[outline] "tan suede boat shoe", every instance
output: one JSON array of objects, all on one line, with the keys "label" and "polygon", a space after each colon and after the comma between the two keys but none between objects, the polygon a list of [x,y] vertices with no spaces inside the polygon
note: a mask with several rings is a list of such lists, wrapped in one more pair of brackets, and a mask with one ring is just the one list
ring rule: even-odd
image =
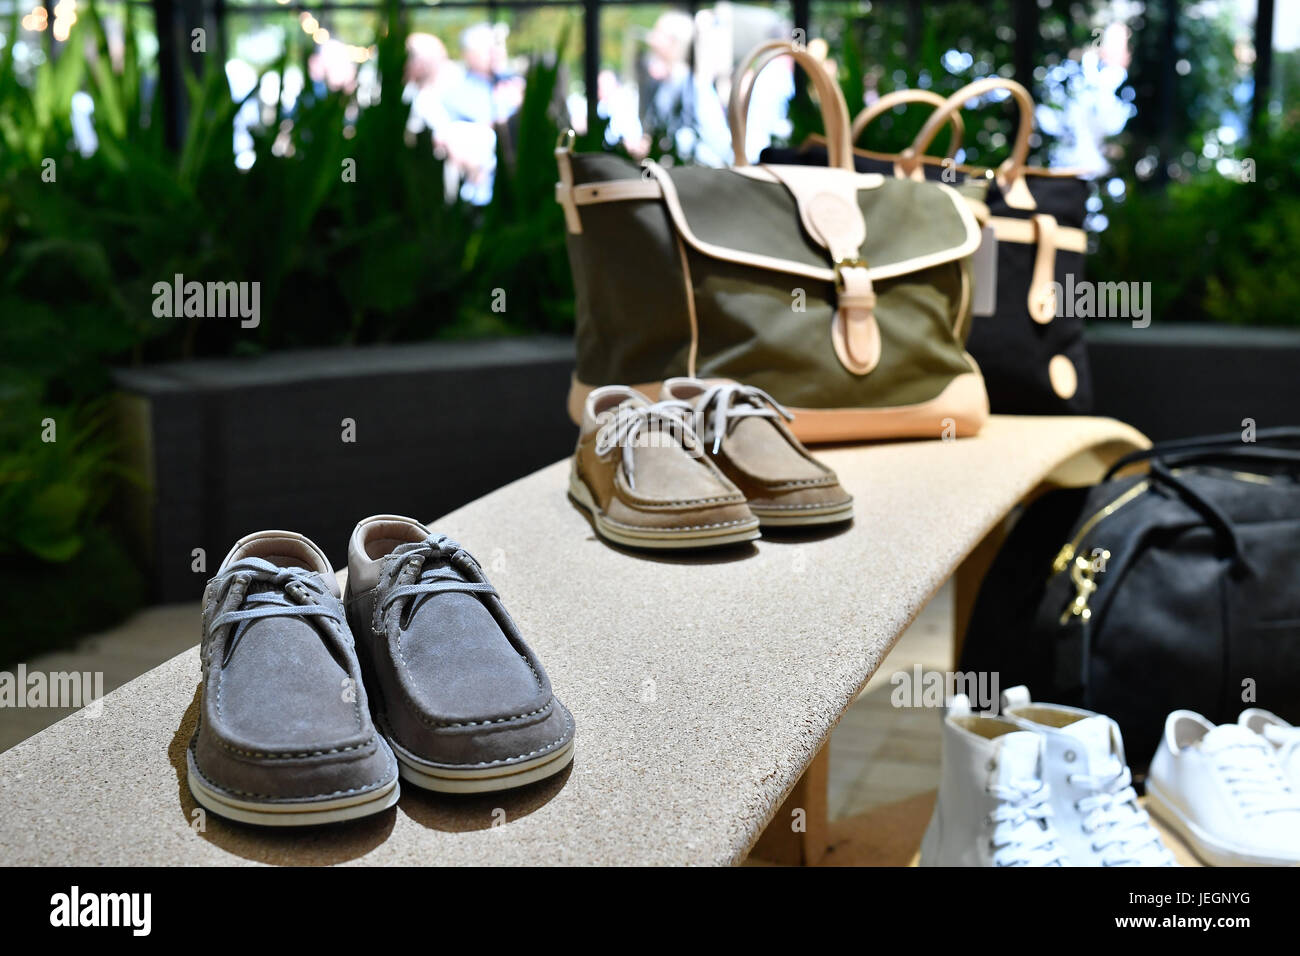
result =
[{"label": "tan suede boat shoe", "polygon": [[746,542],[759,537],[759,524],[742,493],[707,456],[690,423],[691,408],[682,402],[653,403],[638,391],[622,386],[607,386],[594,390],[586,400],[580,437],[572,462],[569,496],[590,515],[597,534],[609,541],[629,547],[665,549],[694,549]]},{"label": "tan suede boat shoe", "polygon": [[785,425],[793,416],[761,389],[727,381],[708,381],[690,378],[672,378],[662,384],[661,403],[685,403],[691,410],[693,426],[713,461],[747,499],[750,509],[764,527],[810,526],[851,520],[853,499],[841,486],[835,473],[815,459]]}]

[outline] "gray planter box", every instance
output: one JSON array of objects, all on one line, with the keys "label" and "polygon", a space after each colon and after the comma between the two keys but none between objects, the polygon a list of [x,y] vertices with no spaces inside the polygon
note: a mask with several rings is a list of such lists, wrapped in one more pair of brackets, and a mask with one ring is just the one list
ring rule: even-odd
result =
[{"label": "gray planter box", "polygon": [[[564,409],[573,361],[569,339],[543,337],[281,353],[250,359],[199,360],[120,371],[115,374],[126,452],[150,486],[123,503],[123,515],[137,536],[150,573],[153,601],[194,600],[234,540],[251,531],[279,527],[301,532],[316,540],[338,567],[346,561],[346,540],[357,519],[376,513],[408,514],[428,520],[570,453],[577,434]],[[345,418],[355,422],[355,441],[343,441]],[[206,569],[193,570],[196,548],[204,549]]]},{"label": "gray planter box", "polygon": [[1154,440],[1241,431],[1244,419],[1253,419],[1258,428],[1300,424],[1300,330],[1185,324],[1154,324],[1142,330],[1116,322],[1092,324],[1088,330],[1088,342],[1095,386],[1095,413],[1117,418],[1136,426]]}]

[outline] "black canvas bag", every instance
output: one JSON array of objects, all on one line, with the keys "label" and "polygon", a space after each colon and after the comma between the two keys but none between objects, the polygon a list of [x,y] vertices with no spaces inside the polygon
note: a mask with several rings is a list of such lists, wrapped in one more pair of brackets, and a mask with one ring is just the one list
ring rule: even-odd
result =
[{"label": "black canvas bag", "polygon": [[[1242,709],[1257,705],[1300,724],[1300,428],[1261,430],[1251,445],[1236,434],[1170,442],[1124,457],[1095,487],[1048,492],[1025,509],[993,563],[978,594],[963,645],[960,670],[998,672],[1001,687],[1027,684],[1035,699],[1097,710],[1119,721],[1134,771],[1143,771],[1155,750],[1168,712],[1181,708],[1197,711],[1216,723],[1235,722]],[[1117,472],[1146,459],[1148,472],[1117,477]]]},{"label": "black canvas bag", "polygon": [[[1025,87],[1005,78],[989,77],[970,84],[939,103],[910,147],[898,156],[854,150],[857,170],[945,181],[960,189],[974,204],[987,206],[978,217],[987,221],[986,239],[996,251],[992,269],[980,269],[981,255],[976,254],[976,309],[966,347],[983,372],[992,412],[1008,414],[1088,414],[1093,406],[1093,391],[1082,316],[1075,315],[1070,304],[1053,298],[1057,288],[1068,291],[1083,283],[1087,238],[1083,229],[1089,186],[1071,171],[1046,170],[1025,165],[1033,125],[1033,101]],[[951,158],[961,141],[960,110],[967,102],[995,91],[1007,91],[1020,108],[1020,122],[1010,158],[996,170],[954,164]],[[858,115],[853,126],[854,140],[879,114],[909,101],[933,106],[937,96],[926,91],[894,91]],[[812,143],[801,149],[774,148],[763,151],[761,161],[772,164],[825,162],[824,148]],[[925,149],[947,123],[954,127],[947,160],[924,156]],[[992,283],[992,289],[982,296],[980,285]]]}]

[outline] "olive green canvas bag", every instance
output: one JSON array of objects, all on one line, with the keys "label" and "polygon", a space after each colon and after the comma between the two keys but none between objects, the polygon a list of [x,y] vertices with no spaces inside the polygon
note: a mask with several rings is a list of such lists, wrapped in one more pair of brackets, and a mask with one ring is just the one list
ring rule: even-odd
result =
[{"label": "olive green canvas bag", "polygon": [[[606,384],[628,384],[657,396],[660,381],[678,375],[731,379],[762,388],[796,414],[792,429],[806,442],[973,435],[988,417],[988,399],[978,368],[964,349],[972,302],[970,259],[982,237],[972,206],[948,185],[854,171],[846,102],[835,80],[806,51],[780,40],[758,46],[736,71],[729,110],[736,165],[729,169],[632,163],[609,153],[572,153],[570,136],[557,150],[557,199],[565,211],[568,250],[575,284],[577,365],[568,408],[576,422],[588,391]],[[789,55],[808,73],[820,103],[829,145],[830,166],[750,166],[744,161],[745,115],[754,76],[774,58]]]}]

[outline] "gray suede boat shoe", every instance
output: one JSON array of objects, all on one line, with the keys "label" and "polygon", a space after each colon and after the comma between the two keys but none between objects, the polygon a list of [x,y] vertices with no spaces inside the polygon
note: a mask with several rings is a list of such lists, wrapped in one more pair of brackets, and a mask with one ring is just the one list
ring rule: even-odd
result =
[{"label": "gray suede boat shoe", "polygon": [[399,798],[398,767],[393,753],[373,724],[356,654],[333,572],[324,554],[307,538],[288,531],[262,531],[240,539],[206,587],[203,604],[201,715],[187,754],[189,789],[199,804],[215,814],[241,822],[272,826],[316,825],[364,816],[390,808]]},{"label": "gray suede boat shoe", "polygon": [[574,721],[567,709],[556,699],[544,669],[525,642],[477,563],[459,544],[407,517],[380,515],[358,523],[351,538],[345,603],[374,703],[377,724],[395,751],[403,780],[434,791],[465,793],[505,790],[537,781],[562,771],[573,758]]}]

